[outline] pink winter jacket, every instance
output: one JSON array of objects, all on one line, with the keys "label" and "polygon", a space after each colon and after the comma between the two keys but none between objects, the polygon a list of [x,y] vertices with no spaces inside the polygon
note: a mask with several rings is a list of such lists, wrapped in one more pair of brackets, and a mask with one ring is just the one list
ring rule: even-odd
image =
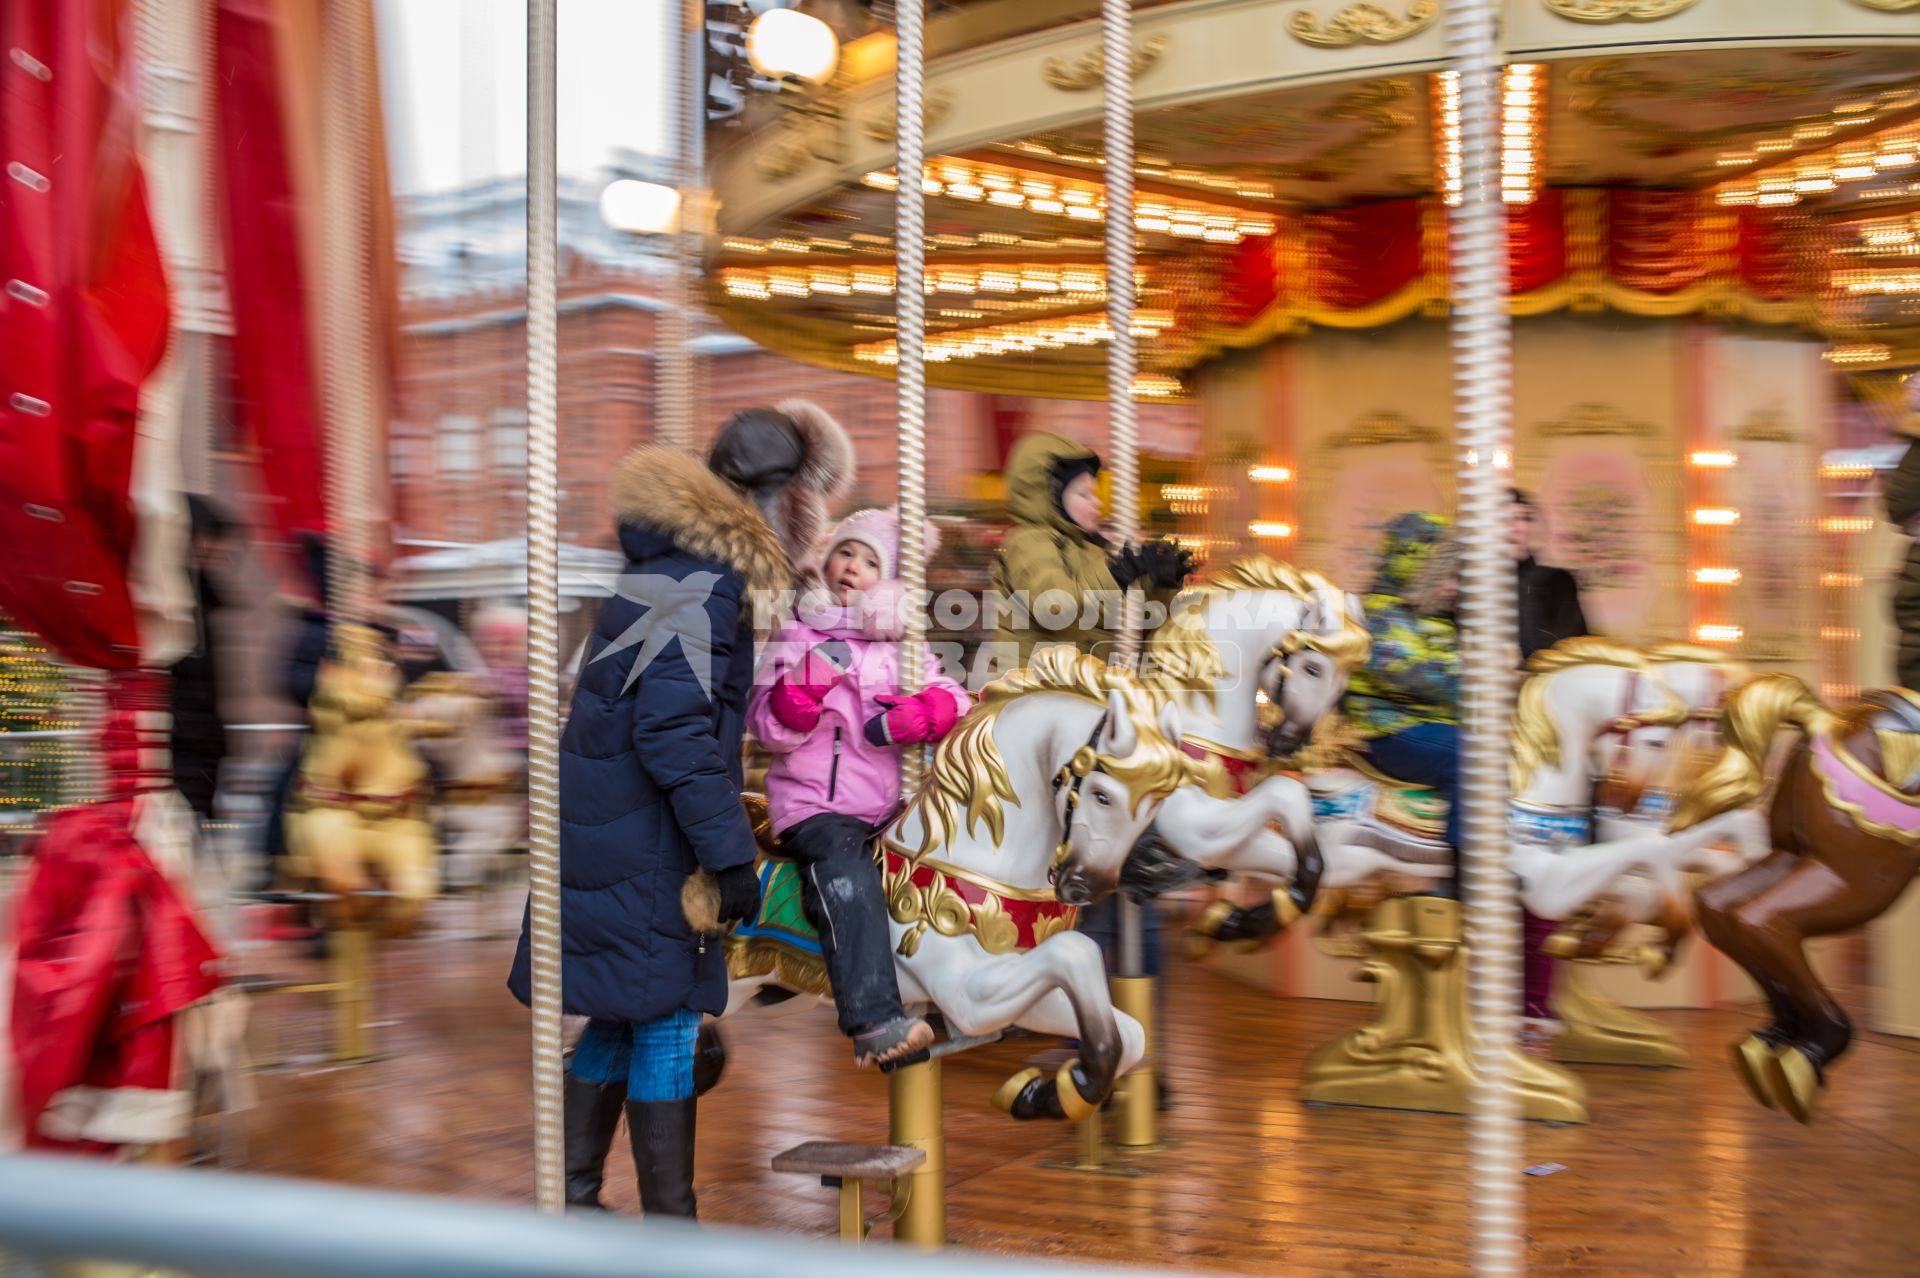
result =
[{"label": "pink winter jacket", "polygon": [[[871,745],[863,732],[868,721],[887,710],[875,698],[900,694],[897,643],[872,637],[873,626],[863,627],[854,609],[837,606],[803,609],[800,618],[788,622],[765,648],[748,707],[747,728],[773,756],[766,780],[771,820],[777,834],[813,816],[831,812],[878,824],[892,814],[900,797],[898,749]],[[797,732],[780,721],[770,704],[775,684],[786,671],[797,668],[812,647],[832,639],[846,640],[852,652],[851,670],[825,694],[818,724],[809,732]],[[943,674],[935,657],[927,654],[924,687],[941,689],[954,700],[956,717],[965,713],[971,702],[963,688]]]}]

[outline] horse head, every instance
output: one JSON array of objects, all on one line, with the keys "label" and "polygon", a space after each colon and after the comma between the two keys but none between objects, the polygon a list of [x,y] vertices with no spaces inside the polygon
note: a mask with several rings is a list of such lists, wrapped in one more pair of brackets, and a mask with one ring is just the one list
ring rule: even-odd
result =
[{"label": "horse head", "polygon": [[1288,633],[1275,648],[1268,666],[1270,685],[1262,688],[1281,715],[1268,737],[1269,753],[1284,758],[1303,748],[1317,725],[1344,697],[1352,670],[1365,662],[1370,652],[1370,639],[1359,603],[1316,574],[1308,573],[1313,602],[1297,629]]},{"label": "horse head", "polygon": [[[1663,682],[1646,656],[1637,649],[1605,639],[1590,637],[1568,640],[1533,657],[1513,715],[1514,752],[1512,786],[1514,796],[1586,805],[1593,775],[1613,765],[1603,757],[1610,750],[1623,755],[1632,740],[1660,749],[1691,716],[1690,708]],[[1536,791],[1536,786],[1554,790],[1551,796]]]},{"label": "horse head", "polygon": [[1086,906],[1115,890],[1126,859],[1151,822],[1162,800],[1192,777],[1193,764],[1179,748],[1180,728],[1178,708],[1170,701],[1163,705],[1157,718],[1147,718],[1121,689],[1109,691],[1107,706],[1086,744],[1077,748],[1055,776],[1055,800],[1062,833],[1050,875],[1057,899],[1069,905]]}]

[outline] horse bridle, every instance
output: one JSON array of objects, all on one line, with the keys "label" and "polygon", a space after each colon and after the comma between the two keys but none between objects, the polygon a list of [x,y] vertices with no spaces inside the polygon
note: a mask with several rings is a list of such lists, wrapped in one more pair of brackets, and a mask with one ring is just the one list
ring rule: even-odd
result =
[{"label": "horse bridle", "polygon": [[[1651,725],[1646,715],[1633,712],[1642,673],[1633,670],[1626,685],[1621,713],[1597,734],[1597,742],[1616,736],[1618,741],[1611,763],[1604,775],[1610,778],[1624,778],[1632,749],[1631,738],[1633,732]],[[1721,715],[1718,708],[1689,708],[1687,724],[1720,722]],[[1679,764],[1671,761],[1680,757],[1677,751],[1668,758],[1666,782]],[[1715,693],[1719,692],[1720,675],[1715,672]],[[1657,786],[1643,787],[1656,790]]]},{"label": "horse bridle", "polygon": [[1102,712],[1088,739],[1055,774],[1051,784],[1056,793],[1066,786],[1066,814],[1063,824],[1063,834],[1054,854],[1052,865],[1057,868],[1071,855],[1071,840],[1074,818],[1079,807],[1081,790],[1087,777],[1096,772],[1107,771],[1094,745],[1107,727],[1111,710]]}]

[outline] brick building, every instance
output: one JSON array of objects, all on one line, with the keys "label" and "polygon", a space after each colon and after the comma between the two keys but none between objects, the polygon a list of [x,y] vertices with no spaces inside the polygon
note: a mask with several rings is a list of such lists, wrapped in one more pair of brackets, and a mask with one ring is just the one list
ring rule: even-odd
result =
[{"label": "brick building", "polygon": [[[477,543],[521,536],[525,526],[525,436],[524,187],[517,179],[406,200],[401,209],[402,318],[390,450],[395,535],[400,544]],[[596,213],[600,182],[563,182],[560,193],[560,529],[562,541],[591,547],[613,544],[606,486],[618,458],[653,435],[655,364],[668,268],[650,244],[607,229]],[[705,322],[696,339],[696,421],[707,430],[736,409],[794,395],[815,400],[835,415],[853,436],[861,466],[855,504],[883,504],[896,495],[895,388],[891,381],[825,370],[785,358]],[[1060,431],[1102,445],[1106,434],[1104,404],[934,391],[929,394],[929,501],[938,510],[979,495],[981,476],[999,470],[999,441],[1009,420]],[[1142,436],[1150,453],[1173,460],[1191,456],[1198,435],[1196,410],[1182,406],[1142,405]]]}]

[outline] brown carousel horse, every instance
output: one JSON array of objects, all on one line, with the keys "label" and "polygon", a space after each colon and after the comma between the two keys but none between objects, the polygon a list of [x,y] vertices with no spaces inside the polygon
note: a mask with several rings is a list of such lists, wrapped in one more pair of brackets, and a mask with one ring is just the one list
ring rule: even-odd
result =
[{"label": "brown carousel horse", "polygon": [[1741,872],[1702,887],[1696,894],[1697,920],[1706,938],[1748,972],[1768,998],[1774,1019],[1734,1048],[1735,1066],[1758,1100],[1808,1123],[1824,1083],[1825,1071],[1848,1047],[1852,1024],[1807,962],[1803,942],[1867,924],[1891,908],[1920,867],[1920,695],[1903,689],[1877,690],[1835,712],[1824,706],[1799,679],[1771,673],[1744,685],[1726,701],[1723,729],[1727,745],[1719,759],[1682,797],[1672,827],[1677,831],[1760,799],[1766,788],[1766,763],[1779,728],[1792,727],[1804,735],[1781,772],[1769,809],[1772,854]]}]

